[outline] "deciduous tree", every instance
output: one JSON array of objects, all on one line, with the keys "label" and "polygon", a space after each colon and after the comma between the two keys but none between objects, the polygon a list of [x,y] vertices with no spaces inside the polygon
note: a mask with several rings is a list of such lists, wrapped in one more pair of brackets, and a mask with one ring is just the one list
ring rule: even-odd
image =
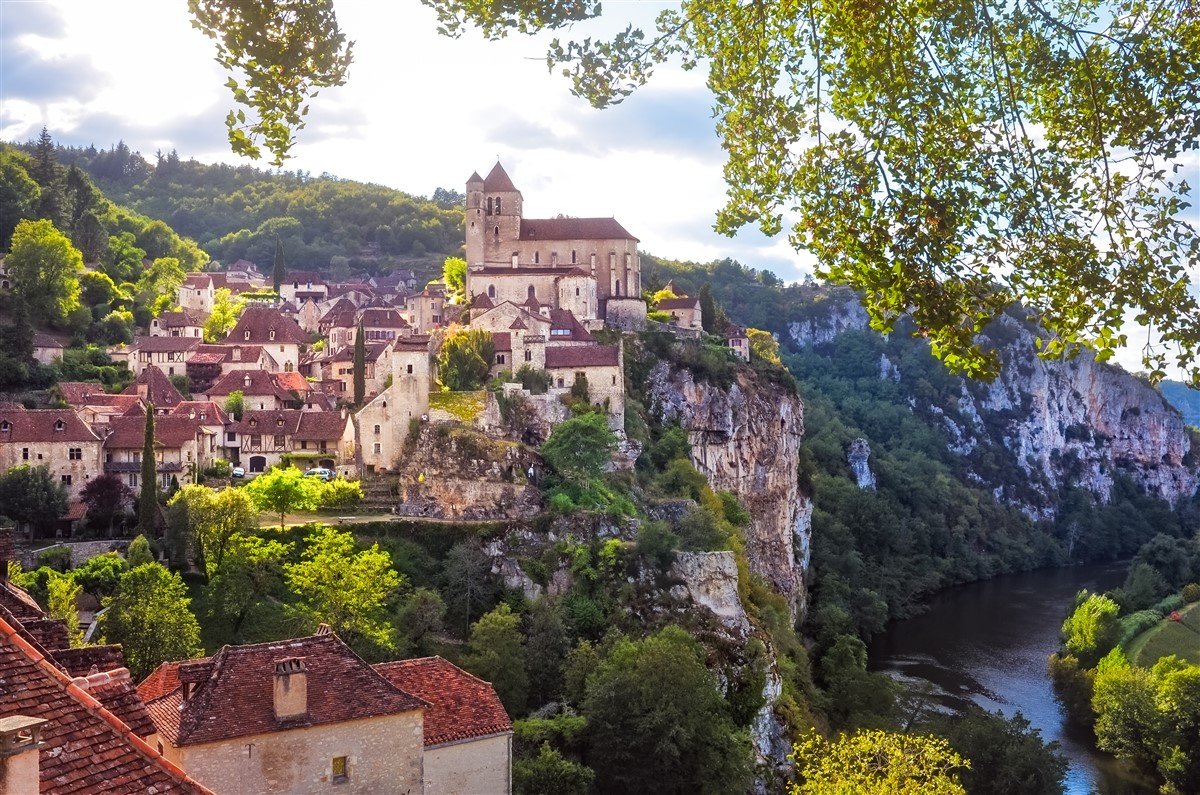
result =
[{"label": "deciduous tree", "polygon": [[280,530],[284,529],[286,514],[293,511],[313,510],[318,506],[320,482],[317,478],[306,478],[300,470],[293,467],[277,467],[256,477],[243,488],[259,511],[269,511],[280,515]]},{"label": "deciduous tree", "polygon": [[716,676],[705,667],[703,653],[696,641],[682,628],[670,626],[643,641],[620,640],[589,678],[583,711],[588,721],[586,732],[590,742],[588,760],[596,772],[599,790],[630,793],[688,792],[707,793],[741,792],[749,786],[751,775],[750,737],[734,725],[728,705],[719,693]]},{"label": "deciduous tree", "polygon": [[70,647],[75,648],[83,645],[83,634],[79,626],[77,600],[82,588],[70,574],[61,574],[50,577],[48,583],[47,602],[47,617],[62,620],[66,623]]},{"label": "deciduous tree", "polygon": [[109,609],[100,616],[100,629],[107,642],[122,644],[127,665],[133,678],[140,681],[164,661],[187,659],[202,654],[198,623],[189,608],[190,602],[179,574],[169,572],[157,563],[149,563],[130,570],[123,575],[116,594],[104,602]]},{"label": "deciduous tree", "polygon": [[491,333],[483,329],[473,328],[457,332],[446,338],[439,353],[438,362],[440,383],[446,388],[452,391],[466,391],[478,389],[486,382],[495,355],[494,344]]},{"label": "deciduous tree", "polygon": [[577,479],[588,479],[598,477],[609,460],[616,443],[616,438],[608,427],[605,415],[597,412],[590,413],[569,419],[557,425],[543,447],[542,453],[544,458],[554,469],[565,477]]},{"label": "deciduous tree", "polygon": [[224,287],[216,289],[212,313],[204,323],[203,334],[206,342],[214,343],[223,340],[236,324],[245,302],[241,297],[234,297],[229,289]]},{"label": "deciduous tree", "polygon": [[208,576],[213,578],[222,567],[228,549],[238,536],[246,534],[256,529],[259,511],[248,489],[225,488],[217,490],[201,485],[185,485],[172,498],[171,503],[181,502],[187,504],[188,532],[194,540],[197,556]]},{"label": "deciduous tree", "polygon": [[361,650],[366,648],[389,649],[394,645],[393,631],[386,621],[384,606],[388,597],[402,582],[402,577],[393,570],[390,556],[375,545],[366,550],[356,551],[354,537],[349,533],[325,526],[311,533],[300,563],[285,565],[284,570],[287,586],[302,598],[306,612],[316,621],[326,623],[350,644]]},{"label": "deciduous tree", "polygon": [[813,732],[794,746],[794,753],[803,782],[788,786],[790,795],[894,795],[899,792],[908,795],[967,795],[954,771],[969,767],[969,762],[953,751],[945,740],[937,737],[903,734],[874,730],[859,732],[831,741]]},{"label": "deciduous tree", "polygon": [[465,260],[459,257],[447,257],[443,264],[443,280],[446,289],[449,294],[460,296],[465,296],[467,264]]},{"label": "deciduous tree", "polygon": [[463,659],[463,666],[472,673],[491,683],[510,716],[524,714],[528,696],[529,682],[525,668],[526,658],[524,639],[520,630],[520,616],[514,614],[507,603],[502,603],[480,618],[471,628],[467,653]]},{"label": "deciduous tree", "polygon": [[67,492],[59,480],[52,475],[48,466],[31,467],[23,466],[11,469],[0,478],[0,510],[11,519],[31,524],[38,534],[43,534],[54,526],[68,508]]},{"label": "deciduous tree", "polygon": [[13,281],[13,292],[17,299],[24,303],[31,316],[45,319],[58,325],[65,324],[70,313],[79,307],[79,276],[83,269],[82,256],[66,236],[59,232],[49,220],[21,220],[13,232],[11,251],[4,261]]}]

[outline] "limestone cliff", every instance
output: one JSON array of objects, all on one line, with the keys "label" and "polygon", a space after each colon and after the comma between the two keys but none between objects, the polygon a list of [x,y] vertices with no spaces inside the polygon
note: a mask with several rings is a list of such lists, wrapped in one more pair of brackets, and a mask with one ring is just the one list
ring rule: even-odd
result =
[{"label": "limestone cliff", "polygon": [[788,599],[794,616],[803,613],[806,603],[805,570],[809,545],[811,509],[798,487],[797,466],[803,431],[803,406],[799,398],[784,386],[768,382],[748,368],[740,368],[733,383],[728,388],[696,380],[690,371],[660,361],[651,371],[645,386],[646,409],[665,423],[678,422],[689,435],[692,462],[715,489],[733,491],[753,517],[746,531],[746,552],[749,566]]},{"label": "limestone cliff", "polygon": [[[923,345],[900,332],[883,344],[885,351],[879,358],[879,378],[895,381],[908,391],[911,411],[922,415],[946,434],[950,451],[967,458],[967,477],[991,488],[997,496],[1036,517],[1051,518],[1065,489],[1081,486],[1102,501],[1108,501],[1116,477],[1126,476],[1148,493],[1172,503],[1195,494],[1200,481],[1200,452],[1181,415],[1151,386],[1119,368],[1098,362],[1086,349],[1073,359],[1047,361],[1037,357],[1033,323],[1014,310],[989,326],[983,337],[999,351],[1003,365],[997,378],[990,382],[957,379],[955,393],[940,400],[917,388],[897,362],[905,356],[904,346]],[[871,333],[855,295],[846,289],[829,290],[821,301],[796,310],[805,320],[789,323],[791,347],[800,349],[829,344],[846,332]],[[998,479],[972,464],[972,458],[989,455],[999,450],[1023,476]]]}]

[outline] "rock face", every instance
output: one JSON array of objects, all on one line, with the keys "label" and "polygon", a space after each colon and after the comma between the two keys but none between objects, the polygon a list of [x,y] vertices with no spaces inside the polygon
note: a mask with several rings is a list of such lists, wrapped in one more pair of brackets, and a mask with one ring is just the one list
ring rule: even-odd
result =
[{"label": "rock face", "polygon": [[746,552],[750,569],[766,578],[789,602],[794,617],[803,612],[806,604],[805,569],[809,545],[811,506],[798,489],[797,466],[803,431],[803,404],[788,388],[759,379],[749,368],[740,368],[735,382],[727,388],[695,381],[690,371],[673,368],[661,361],[651,370],[645,389],[647,408],[665,423],[677,421],[690,437],[692,463],[705,475],[714,489],[732,491],[753,517],[746,531]]},{"label": "rock face", "polygon": [[1039,489],[1048,496],[1068,485],[1082,487],[1107,502],[1116,476],[1126,475],[1150,494],[1172,503],[1195,494],[1199,481],[1194,443],[1181,416],[1153,387],[1117,368],[1097,362],[1089,350],[1070,360],[1046,362],[1033,356],[1033,335],[1022,322],[1006,314],[995,333],[1013,337],[1001,349],[1004,367],[993,383],[964,382],[958,408],[966,427],[956,429],[968,445],[973,437],[989,435],[1013,455],[1019,467],[1039,480]]},{"label": "rock face", "polygon": [[855,477],[857,485],[861,489],[875,490],[876,484],[875,478],[869,466],[870,447],[867,439],[859,437],[851,443],[847,455],[849,465]]},{"label": "rock face", "polygon": [[[1019,506],[1033,517],[1053,518],[1064,489],[1081,486],[1102,501],[1108,501],[1116,477],[1126,476],[1148,493],[1172,503],[1195,494],[1199,484],[1200,452],[1182,417],[1156,390],[1121,369],[1098,362],[1089,350],[1070,360],[1048,361],[1037,358],[1033,325],[1015,312],[1001,316],[984,334],[998,347],[1003,365],[998,377],[990,383],[963,379],[956,405],[933,405],[914,397],[909,400],[913,411],[925,414],[949,436],[948,449],[965,457],[989,448],[1001,450],[1024,475],[1018,483],[988,483],[1000,499]],[[792,344],[800,348],[833,342],[840,333],[868,330],[867,318],[853,292],[834,288],[802,310],[808,320],[788,324]],[[886,352],[881,358],[879,376],[904,384],[904,375]],[[985,482],[979,475],[967,473],[975,482]]]},{"label": "rock face", "polygon": [[676,598],[690,597],[693,602],[709,610],[718,617],[723,625],[738,637],[744,639],[750,634],[750,624],[738,592],[738,576],[737,565],[732,552],[720,551],[707,553],[678,552],[670,574],[683,582],[673,587],[671,593]]}]

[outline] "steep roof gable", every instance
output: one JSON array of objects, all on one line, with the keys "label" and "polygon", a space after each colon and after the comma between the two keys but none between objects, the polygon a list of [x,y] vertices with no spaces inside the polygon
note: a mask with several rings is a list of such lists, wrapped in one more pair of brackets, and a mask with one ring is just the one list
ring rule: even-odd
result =
[{"label": "steep roof gable", "polygon": [[308,337],[294,319],[284,316],[276,310],[265,307],[252,307],[245,308],[239,322],[230,333],[228,339],[232,342],[247,342],[255,344],[285,343],[304,344],[308,342]]},{"label": "steep roof gable", "polygon": [[511,180],[499,161],[497,162],[484,180],[484,190],[498,192],[518,192]]},{"label": "steep roof gable", "polygon": [[48,721],[41,728],[42,747],[39,753],[40,792],[55,795],[98,795],[102,793],[193,793],[198,795],[210,792],[156,752],[87,689],[92,686],[103,689],[108,683],[73,680],[55,667],[43,653],[26,641],[8,621],[0,617],[0,669],[4,674],[4,687],[0,689],[0,713],[11,715],[20,714]]},{"label": "steep roof gable", "polygon": [[[225,646],[206,662],[195,666],[191,660],[179,672],[180,679],[199,679],[196,692],[184,702],[181,687],[147,704],[158,731],[177,746],[219,742],[249,735],[377,717],[428,708],[429,704],[390,683],[333,634],[328,632],[303,638],[245,646]],[[306,669],[307,715],[282,721],[275,717],[273,695],[275,663],[288,658],[302,658]]]},{"label": "steep roof gable", "polygon": [[97,442],[100,438],[72,409],[27,410],[22,407],[21,409],[0,410],[0,444],[10,443]]},{"label": "steep roof gable", "polygon": [[511,731],[512,724],[492,685],[459,668],[441,657],[430,657],[377,664],[373,667],[386,679],[397,687],[426,701],[432,706],[425,713],[424,732],[424,743],[426,747],[449,742]]}]

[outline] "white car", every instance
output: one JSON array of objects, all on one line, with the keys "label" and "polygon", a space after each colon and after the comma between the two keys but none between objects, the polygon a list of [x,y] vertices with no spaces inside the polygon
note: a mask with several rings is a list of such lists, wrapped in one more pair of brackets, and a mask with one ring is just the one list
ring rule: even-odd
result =
[{"label": "white car", "polygon": [[232,467],[231,476],[234,478],[245,478],[245,470],[242,466]]}]

